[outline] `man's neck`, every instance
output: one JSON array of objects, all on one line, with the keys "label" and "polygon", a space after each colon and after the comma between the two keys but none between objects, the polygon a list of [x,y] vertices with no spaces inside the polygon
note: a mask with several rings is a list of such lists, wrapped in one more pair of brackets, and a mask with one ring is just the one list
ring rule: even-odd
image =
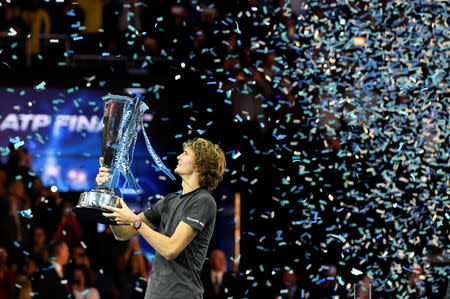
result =
[{"label": "man's neck", "polygon": [[197,176],[190,176],[188,177],[182,177],[182,195],[186,194],[199,188],[200,187]]}]

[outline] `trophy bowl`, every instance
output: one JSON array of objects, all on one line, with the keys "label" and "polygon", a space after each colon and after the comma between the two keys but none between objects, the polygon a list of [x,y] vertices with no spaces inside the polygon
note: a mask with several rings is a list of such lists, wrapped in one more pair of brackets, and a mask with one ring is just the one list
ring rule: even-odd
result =
[{"label": "trophy bowl", "polygon": [[112,212],[101,207],[104,205],[114,207],[118,198],[112,191],[105,189],[95,189],[93,190],[81,193],[79,201],[77,206],[72,210],[75,215],[81,219],[88,222],[94,222],[101,223],[109,225],[118,225],[115,221],[110,218],[103,216],[102,213],[110,213]]}]

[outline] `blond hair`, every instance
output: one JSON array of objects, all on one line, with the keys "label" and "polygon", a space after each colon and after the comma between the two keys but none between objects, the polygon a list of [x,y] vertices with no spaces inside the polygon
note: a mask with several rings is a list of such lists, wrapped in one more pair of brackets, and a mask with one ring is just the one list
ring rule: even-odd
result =
[{"label": "blond hair", "polygon": [[197,139],[183,143],[183,149],[189,148],[195,153],[195,165],[200,173],[199,185],[202,187],[207,188],[210,193],[214,190],[223,178],[224,171],[226,163],[224,153],[220,147],[208,140],[201,138],[195,138]]}]

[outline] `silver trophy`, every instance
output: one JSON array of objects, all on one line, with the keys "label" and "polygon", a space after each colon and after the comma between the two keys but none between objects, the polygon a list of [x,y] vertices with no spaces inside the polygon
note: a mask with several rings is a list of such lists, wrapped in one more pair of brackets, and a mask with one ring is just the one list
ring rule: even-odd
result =
[{"label": "silver trophy", "polygon": [[[137,137],[138,126],[142,123],[142,118],[144,111],[148,109],[147,105],[141,101],[142,96],[138,95],[134,100],[126,96],[114,95],[103,96],[104,104],[102,147],[103,167],[109,168],[109,175],[107,181],[91,191],[81,193],[78,204],[72,211],[82,220],[91,221],[106,224],[116,224],[116,222],[102,215],[103,212],[111,212],[102,208],[103,205],[115,207],[117,200],[121,195],[118,185],[120,175],[124,176],[129,186],[137,191],[140,189],[130,169]],[[168,169],[164,165],[153,149],[146,134],[142,125],[142,128],[147,148],[154,160],[161,170],[173,179],[175,179]],[[129,152],[131,147],[131,157]]]}]

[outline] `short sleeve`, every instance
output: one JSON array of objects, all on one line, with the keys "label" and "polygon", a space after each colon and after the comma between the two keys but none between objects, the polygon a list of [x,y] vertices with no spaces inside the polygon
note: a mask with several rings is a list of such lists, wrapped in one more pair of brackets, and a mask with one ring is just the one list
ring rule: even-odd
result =
[{"label": "short sleeve", "polygon": [[189,205],[185,208],[183,212],[182,221],[188,224],[198,231],[201,231],[205,226],[207,224],[213,220],[215,220],[216,214],[216,204],[214,200],[211,196],[199,196],[198,198],[194,198]]},{"label": "short sleeve", "polygon": [[165,202],[168,196],[167,196],[162,199],[158,201],[153,205],[144,211],[144,214],[148,221],[156,227],[159,227],[160,225],[164,202]]}]

